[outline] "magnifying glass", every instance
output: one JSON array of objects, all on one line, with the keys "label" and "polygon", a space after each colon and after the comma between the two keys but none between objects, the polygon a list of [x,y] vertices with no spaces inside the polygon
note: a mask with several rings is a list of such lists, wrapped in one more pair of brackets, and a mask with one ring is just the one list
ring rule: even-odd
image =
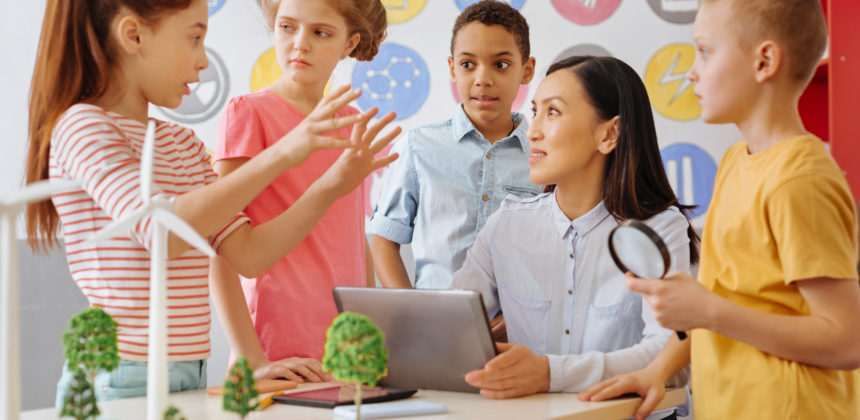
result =
[{"label": "magnifying glass", "polygon": [[[611,256],[618,268],[623,272],[630,272],[638,278],[653,279],[661,279],[666,275],[671,265],[671,257],[667,247],[661,237],[652,229],[643,222],[636,220],[626,220],[610,232],[608,243]],[[675,331],[680,340],[686,339],[686,333],[682,331]]]}]

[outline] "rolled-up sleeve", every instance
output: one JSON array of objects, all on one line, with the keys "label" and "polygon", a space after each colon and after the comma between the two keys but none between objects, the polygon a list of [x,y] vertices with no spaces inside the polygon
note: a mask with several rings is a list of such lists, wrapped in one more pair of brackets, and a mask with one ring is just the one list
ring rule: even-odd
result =
[{"label": "rolled-up sleeve", "polygon": [[392,163],[386,172],[383,190],[377,202],[376,207],[370,221],[370,232],[400,244],[411,243],[418,203],[419,190],[412,152],[410,145],[410,136],[408,132],[396,142],[393,152],[399,153],[399,158]]}]

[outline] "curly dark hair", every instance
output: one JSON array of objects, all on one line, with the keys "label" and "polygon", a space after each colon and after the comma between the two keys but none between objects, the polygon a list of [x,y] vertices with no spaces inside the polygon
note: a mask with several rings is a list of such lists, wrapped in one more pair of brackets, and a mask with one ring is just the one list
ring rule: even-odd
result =
[{"label": "curly dark hair", "polygon": [[518,46],[524,63],[530,56],[529,26],[525,19],[517,10],[506,3],[494,0],[483,0],[468,7],[457,17],[452,31],[451,46],[451,54],[454,55],[454,46],[457,34],[466,24],[473,22],[478,22],[488,26],[493,25],[500,25],[514,36]]}]

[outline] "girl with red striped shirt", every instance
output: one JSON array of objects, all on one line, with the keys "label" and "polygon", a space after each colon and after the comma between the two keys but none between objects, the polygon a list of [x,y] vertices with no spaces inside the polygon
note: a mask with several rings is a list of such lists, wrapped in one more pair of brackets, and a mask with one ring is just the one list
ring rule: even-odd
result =
[{"label": "girl with red striped shirt", "polygon": [[[145,395],[149,288],[149,253],[152,225],[145,217],[124,236],[91,245],[86,239],[112,221],[120,219],[142,206],[139,174],[141,149],[150,104],[174,109],[208,64],[203,44],[208,22],[208,8],[206,0],[48,0],[31,87],[27,183],[50,178],[77,180],[82,189],[54,196],[51,200],[31,205],[27,212],[28,241],[35,250],[46,250],[57,244],[55,235],[61,223],[71,276],[92,305],[104,308],[119,323],[120,368],[99,376],[93,385],[100,400]],[[303,239],[329,203],[353,190],[370,172],[389,163],[395,156],[374,161],[373,156],[396,136],[397,129],[373,142],[389,119],[366,126],[374,111],[337,117],[336,112],[361,94],[341,87],[322,100],[304,120],[274,144],[228,176],[217,181],[204,146],[191,129],[169,122],[157,120],[152,193],[173,201],[174,211],[208,239],[221,257],[240,273],[251,275],[265,270]],[[205,360],[210,354],[209,334],[210,322],[208,277],[209,259],[172,234],[168,240],[168,345],[171,392],[205,387]],[[266,223],[251,227],[241,210],[285,169],[298,165],[317,150],[346,147],[345,155],[316,181],[317,199],[296,204]],[[291,365],[280,360],[265,368],[270,375],[292,370]],[[325,133],[354,125],[349,141]],[[65,371],[58,387],[58,402],[62,401],[70,375]]]}]

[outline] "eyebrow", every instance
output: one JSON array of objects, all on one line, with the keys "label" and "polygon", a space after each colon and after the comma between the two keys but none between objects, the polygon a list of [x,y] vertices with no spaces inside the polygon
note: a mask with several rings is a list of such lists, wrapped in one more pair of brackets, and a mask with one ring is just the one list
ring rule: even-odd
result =
[{"label": "eyebrow", "polygon": [[[508,51],[504,51],[494,55],[494,57],[513,55],[514,54]],[[469,56],[473,57],[477,57],[477,55],[473,53],[464,51],[464,52],[459,53],[459,55]]]},{"label": "eyebrow", "polygon": [[[545,98],[540,101],[541,104],[545,104],[550,102],[554,100],[557,100],[561,102],[566,104],[566,102],[561,96],[555,95],[557,96],[552,96]],[[533,99],[532,101],[532,105],[535,105],[535,101]]]},{"label": "eyebrow", "polygon": [[207,25],[201,22],[198,22],[190,26],[193,28],[198,28],[204,30],[204,31],[207,30]]},{"label": "eyebrow", "polygon": [[[323,22],[311,22],[310,25],[313,26],[317,26],[324,27],[330,29],[337,30],[336,26],[333,25],[329,23]],[[280,22],[283,21],[294,21],[298,20],[294,18],[289,16],[284,15],[281,15],[277,16],[276,20]]]}]

